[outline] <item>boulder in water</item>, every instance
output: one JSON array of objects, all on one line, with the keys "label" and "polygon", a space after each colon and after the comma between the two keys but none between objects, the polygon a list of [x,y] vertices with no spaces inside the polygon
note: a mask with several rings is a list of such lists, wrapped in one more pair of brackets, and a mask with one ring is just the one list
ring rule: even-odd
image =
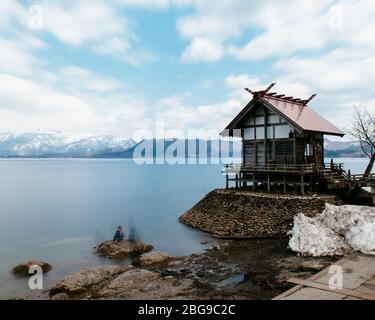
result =
[{"label": "boulder in water", "polygon": [[136,254],[140,254],[151,251],[154,247],[152,245],[144,243],[140,241],[136,241],[124,240],[119,242],[115,242],[110,240],[99,244],[96,248],[97,253],[103,256],[113,258],[122,258],[127,256]]},{"label": "boulder in water", "polygon": [[29,276],[33,275],[29,273],[30,268],[31,268],[34,266],[38,266],[42,268],[43,273],[46,273],[52,269],[52,266],[44,261],[33,260],[28,262],[20,264],[13,268],[12,271],[15,275],[27,277],[25,276]]}]

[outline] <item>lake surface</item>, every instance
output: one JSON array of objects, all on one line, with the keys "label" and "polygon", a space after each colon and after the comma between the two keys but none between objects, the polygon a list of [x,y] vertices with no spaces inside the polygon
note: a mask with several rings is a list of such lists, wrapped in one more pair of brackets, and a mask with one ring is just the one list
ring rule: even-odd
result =
[{"label": "lake surface", "polygon": [[[173,255],[186,255],[204,250],[202,242],[210,237],[181,225],[178,221],[178,217],[214,188],[224,187],[224,178],[221,174],[222,165],[152,165],[138,166],[131,160],[115,159],[2,159],[0,163],[0,273],[0,298],[7,298],[32,295],[27,285],[27,280],[14,277],[9,271],[17,264],[33,259],[44,260],[53,265],[54,269],[45,276],[45,284],[46,288],[57,279],[83,268],[114,263],[91,253],[95,245],[107,239],[111,239],[117,226],[123,225],[127,232],[130,225],[134,227],[141,240],[153,244],[156,250],[165,251]],[[335,159],[335,162],[345,163],[346,169],[351,169],[352,173],[362,173],[367,163],[367,159]],[[123,260],[121,264],[130,264],[129,260]]]}]

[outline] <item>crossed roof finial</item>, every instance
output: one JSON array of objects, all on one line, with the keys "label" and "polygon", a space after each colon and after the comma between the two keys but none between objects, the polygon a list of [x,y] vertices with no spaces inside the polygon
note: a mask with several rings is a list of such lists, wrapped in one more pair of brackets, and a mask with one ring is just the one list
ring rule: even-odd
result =
[{"label": "crossed roof finial", "polygon": [[249,88],[245,88],[245,90],[254,96],[263,96],[270,97],[296,103],[301,104],[305,106],[313,99],[315,98],[317,94],[313,94],[310,98],[306,99],[295,98],[292,96],[287,96],[283,94],[278,94],[275,92],[270,93],[269,91],[277,84],[275,83],[271,83],[265,90],[255,91],[250,90]]}]

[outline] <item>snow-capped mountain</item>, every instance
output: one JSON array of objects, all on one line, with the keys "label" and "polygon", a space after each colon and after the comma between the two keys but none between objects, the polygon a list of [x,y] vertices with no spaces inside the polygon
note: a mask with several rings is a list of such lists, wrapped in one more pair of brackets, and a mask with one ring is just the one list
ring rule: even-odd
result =
[{"label": "snow-capped mountain", "polygon": [[325,145],[324,143],[325,152],[325,156],[328,157],[350,157],[354,158],[361,157],[365,157],[365,153],[362,150],[359,142],[357,141],[332,141],[328,139],[325,139]]},{"label": "snow-capped mountain", "polygon": [[[112,135],[103,135],[69,136],[59,132],[30,132],[28,133],[0,133],[0,157],[111,157],[132,157],[132,148],[136,146],[137,142],[131,139],[124,139],[116,137]],[[332,141],[326,138],[325,143],[325,157],[363,157],[364,155],[357,141]]]},{"label": "snow-capped mountain", "polygon": [[137,143],[131,139],[122,139],[109,135],[100,136],[96,135],[73,137],[57,132],[42,133],[40,132],[34,132],[30,133],[22,133],[18,134],[12,133],[8,133],[0,134],[0,157],[13,157],[15,156],[22,157],[59,156],[81,156],[85,157],[94,155],[98,153],[112,151],[121,151],[126,150],[134,146]]},{"label": "snow-capped mountain", "polygon": [[354,148],[359,147],[359,142],[357,141],[332,141],[328,139],[325,139],[324,148],[333,151],[343,150],[351,147]]}]

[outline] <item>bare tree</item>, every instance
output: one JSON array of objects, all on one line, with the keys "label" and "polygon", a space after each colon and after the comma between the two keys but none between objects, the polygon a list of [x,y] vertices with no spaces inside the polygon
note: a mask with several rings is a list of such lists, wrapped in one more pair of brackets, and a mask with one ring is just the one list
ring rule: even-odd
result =
[{"label": "bare tree", "polygon": [[370,174],[374,165],[375,159],[375,112],[371,112],[364,108],[355,107],[353,123],[350,132],[350,134],[358,140],[360,144],[362,151],[366,154],[369,159],[369,162],[364,174],[366,177]]}]

